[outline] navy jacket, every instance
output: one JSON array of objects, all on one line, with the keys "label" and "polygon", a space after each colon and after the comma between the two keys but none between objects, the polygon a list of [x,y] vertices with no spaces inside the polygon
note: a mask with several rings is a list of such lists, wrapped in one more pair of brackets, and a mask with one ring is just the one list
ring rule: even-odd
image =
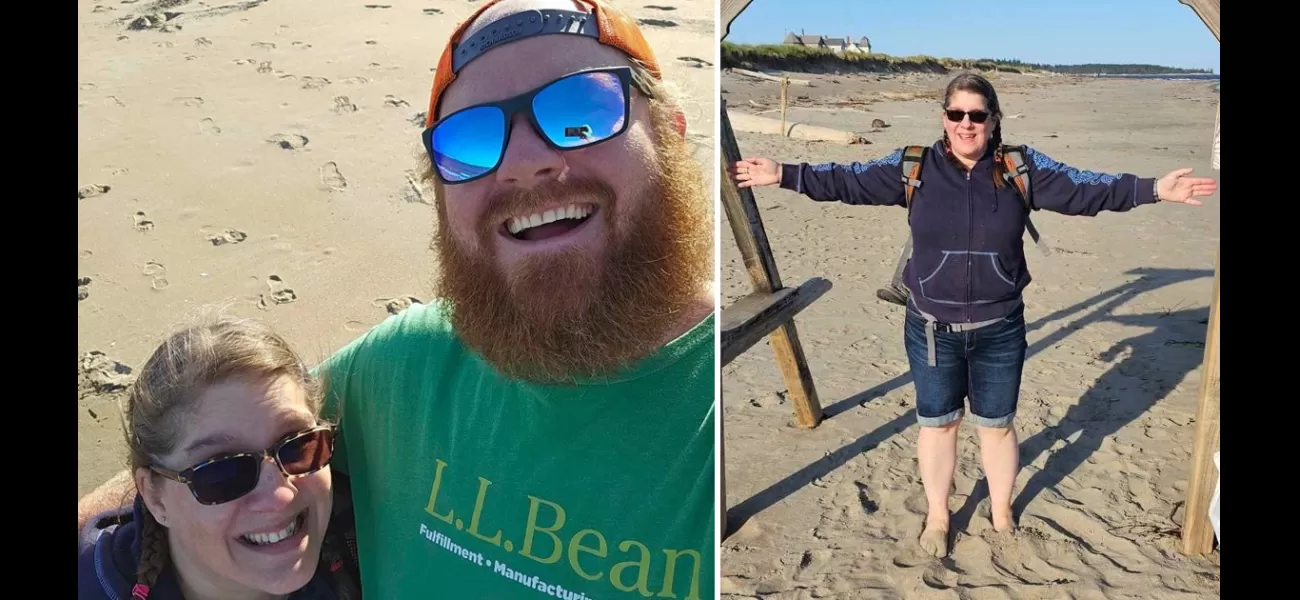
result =
[{"label": "navy jacket", "polygon": [[[969,173],[946,153],[941,139],[927,152],[920,176],[923,184],[913,192],[910,222],[914,249],[905,270],[904,281],[910,292],[912,304],[944,323],[978,322],[1006,316],[1020,306],[1022,290],[1032,281],[1025,259],[1023,238],[1028,214],[1013,185],[995,188],[992,174],[994,165],[992,147]],[[1034,209],[1073,215],[1094,216],[1103,211],[1127,211],[1138,206],[1155,202],[1155,179],[1128,174],[1116,175],[1077,170],[1030,148],[1026,152]],[[816,201],[839,201],[853,205],[906,206],[901,163],[902,149],[866,163],[782,164],[781,187],[801,193]]]},{"label": "navy jacket", "polygon": [[[140,523],[143,518],[143,502],[137,497],[132,507],[104,513],[89,521],[79,540],[78,581],[78,599],[83,600],[130,600],[140,556]],[[355,552],[355,531],[348,478],[335,472],[335,496],[334,507],[316,574],[307,585],[290,595],[288,600],[360,600],[359,577]],[[161,574],[148,595],[149,600],[184,600],[174,570],[168,566]]]}]

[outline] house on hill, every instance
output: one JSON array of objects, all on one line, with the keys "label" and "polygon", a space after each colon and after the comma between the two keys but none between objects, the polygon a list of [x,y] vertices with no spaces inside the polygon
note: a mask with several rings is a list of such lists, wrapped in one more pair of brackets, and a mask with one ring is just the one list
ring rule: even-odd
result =
[{"label": "house on hill", "polygon": [[827,49],[837,53],[852,52],[869,54],[871,50],[870,41],[865,35],[855,42],[849,35],[841,38],[818,35],[808,35],[802,31],[797,35],[792,32],[787,33],[782,44]]}]

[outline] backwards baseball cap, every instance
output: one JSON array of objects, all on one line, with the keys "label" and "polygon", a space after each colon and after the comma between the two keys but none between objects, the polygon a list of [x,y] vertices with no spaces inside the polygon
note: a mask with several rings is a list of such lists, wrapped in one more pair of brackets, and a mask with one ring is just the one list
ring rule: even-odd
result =
[{"label": "backwards baseball cap", "polygon": [[614,7],[606,0],[574,0],[578,3],[589,6],[592,12],[551,9],[531,9],[504,16],[488,24],[467,40],[458,43],[468,26],[487,9],[501,0],[489,0],[453,31],[439,61],[431,93],[425,126],[432,126],[437,118],[441,97],[466,65],[493,48],[535,36],[553,34],[582,35],[619,50],[629,57],[638,61],[657,79],[661,78],[660,67],[653,53],[634,20]]}]

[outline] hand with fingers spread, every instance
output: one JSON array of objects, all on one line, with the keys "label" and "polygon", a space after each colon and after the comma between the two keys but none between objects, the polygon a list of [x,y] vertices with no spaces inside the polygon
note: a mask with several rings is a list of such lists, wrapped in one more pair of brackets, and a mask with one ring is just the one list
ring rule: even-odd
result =
[{"label": "hand with fingers spread", "polygon": [[1193,170],[1192,168],[1183,168],[1171,172],[1158,180],[1156,184],[1156,194],[1158,199],[1163,202],[1181,203],[1198,206],[1202,204],[1196,197],[1211,196],[1217,189],[1217,182],[1214,178],[1196,177],[1189,177]]},{"label": "hand with fingers spread", "polygon": [[781,178],[781,166],[773,160],[761,157],[756,158],[746,158],[731,165],[727,169],[730,176],[737,181],[738,187],[743,188],[756,186],[779,185]]}]

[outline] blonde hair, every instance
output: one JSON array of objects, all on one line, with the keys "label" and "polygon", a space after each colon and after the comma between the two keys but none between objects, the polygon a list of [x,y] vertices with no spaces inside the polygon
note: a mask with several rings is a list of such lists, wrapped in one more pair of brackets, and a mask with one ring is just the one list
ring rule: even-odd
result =
[{"label": "blonde hair", "polygon": [[[219,315],[201,319],[171,334],[153,352],[131,386],[123,408],[123,427],[130,458],[131,472],[150,467],[158,457],[171,453],[185,434],[185,424],[195,411],[197,399],[207,387],[235,378],[268,379],[287,376],[307,390],[308,406],[314,416],[319,416],[323,397],[322,390],[288,342],[264,323],[251,319]],[[150,589],[167,564],[169,553],[166,531],[146,508],[141,528],[141,554],[136,584]]]}]

